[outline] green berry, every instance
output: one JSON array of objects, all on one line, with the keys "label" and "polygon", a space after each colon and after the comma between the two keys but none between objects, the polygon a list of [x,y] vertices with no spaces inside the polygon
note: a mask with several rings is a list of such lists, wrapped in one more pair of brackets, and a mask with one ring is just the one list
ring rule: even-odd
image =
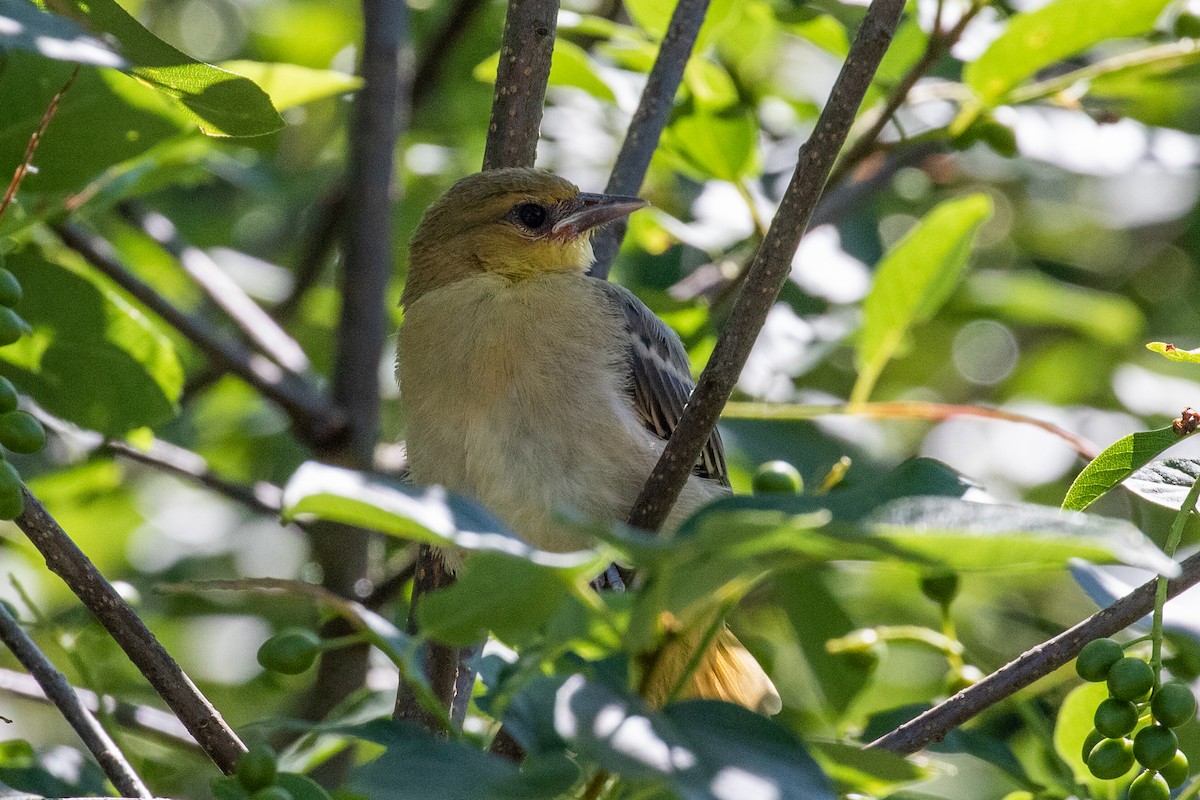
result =
[{"label": "green berry", "polygon": [[270,786],[275,782],[277,774],[277,762],[276,755],[272,749],[264,745],[255,745],[237,759],[235,770],[235,774],[239,782],[248,792],[253,793]]},{"label": "green berry", "polygon": [[1168,728],[1161,725],[1151,725],[1138,732],[1134,739],[1133,752],[1136,759],[1143,767],[1152,770],[1158,770],[1170,764],[1178,749],[1178,741],[1176,735]]},{"label": "green berry", "polygon": [[1086,763],[1092,750],[1102,741],[1108,738],[1094,728],[1093,728],[1086,737],[1081,750],[1081,760]]},{"label": "green berry", "polygon": [[268,639],[258,650],[257,658],[263,669],[284,674],[298,674],[305,671],[311,667],[321,649],[321,639],[312,631],[298,628],[286,630]]},{"label": "green berry", "polygon": [[6,346],[14,343],[20,339],[28,329],[27,323],[9,307],[0,305],[0,346]]},{"label": "green berry", "polygon": [[254,792],[251,796],[252,800],[293,800],[293,795],[288,790],[281,786],[273,785]]},{"label": "green berry", "polygon": [[38,452],[46,446],[46,433],[40,422],[26,411],[15,410],[0,415],[0,444],[17,453],[30,454]]},{"label": "green berry", "polygon": [[1076,670],[1080,677],[1091,682],[1098,682],[1106,680],[1110,668],[1125,655],[1120,644],[1111,639],[1101,638],[1087,643],[1080,652],[1076,662]]},{"label": "green berry", "polygon": [[1146,662],[1140,659],[1131,657],[1125,657],[1113,664],[1108,670],[1107,683],[1111,695],[1119,699],[1128,700],[1136,700],[1141,698],[1150,691],[1154,684],[1154,672]]},{"label": "green berry", "polygon": [[16,306],[21,300],[23,296],[23,290],[17,278],[9,271],[0,267],[0,305],[11,307]]},{"label": "green berry", "polygon": [[1143,771],[1134,779],[1129,788],[1128,800],[1170,800],[1170,789],[1167,782],[1159,773],[1152,771]]},{"label": "green berry", "polygon": [[0,460],[0,519],[12,520],[20,516],[24,509],[24,498],[21,479],[14,467],[6,461]]},{"label": "green berry", "polygon": [[12,383],[6,378],[0,377],[0,413],[6,413],[15,410],[18,406],[18,395],[16,390]]},{"label": "green berry", "polygon": [[774,460],[761,465],[754,474],[752,485],[753,494],[800,494],[803,490],[803,480],[798,470],[788,462],[780,460]]},{"label": "green berry", "polygon": [[1103,780],[1111,780],[1121,777],[1132,768],[1134,761],[1131,742],[1127,739],[1104,739],[1092,749],[1087,759],[1087,765],[1090,771],[1094,776]]},{"label": "green berry", "polygon": [[1177,751],[1171,762],[1160,770],[1160,773],[1167,783],[1170,788],[1174,789],[1182,785],[1189,778],[1189,764],[1186,756],[1182,751]]},{"label": "green berry", "polygon": [[957,595],[960,583],[958,575],[953,572],[939,572],[925,576],[921,580],[921,589],[924,595],[929,599],[944,606],[949,605]]},{"label": "green berry", "polygon": [[1185,684],[1173,682],[1162,685],[1154,694],[1151,701],[1151,708],[1155,721],[1170,728],[1180,727],[1190,721],[1195,717],[1197,709],[1197,702],[1190,688]]},{"label": "green berry", "polygon": [[1108,738],[1118,738],[1126,736],[1136,727],[1139,717],[1137,707],[1133,702],[1109,697],[1098,705],[1094,718],[1095,729]]}]

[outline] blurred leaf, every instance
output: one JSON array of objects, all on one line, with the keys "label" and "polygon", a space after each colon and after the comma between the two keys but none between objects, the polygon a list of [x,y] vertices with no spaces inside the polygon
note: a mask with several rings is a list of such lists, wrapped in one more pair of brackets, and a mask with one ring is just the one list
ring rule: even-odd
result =
[{"label": "blurred leaf", "polygon": [[287,63],[271,63],[243,60],[223,62],[219,68],[251,80],[265,92],[276,110],[280,111],[327,97],[341,95],[362,88],[362,78],[333,70],[320,70]]},{"label": "blurred leaf", "polygon": [[662,142],[663,152],[686,174],[699,180],[711,178],[734,182],[751,174],[755,169],[758,140],[758,123],[749,109],[734,107],[717,113],[708,113],[696,108],[677,117],[664,132]]},{"label": "blurred leaf", "polygon": [[129,430],[166,421],[175,415],[184,375],[171,342],[145,316],[98,279],[93,280],[41,257],[32,247],[10,255],[7,266],[17,276],[26,292],[19,311],[34,328],[33,334],[0,351],[5,373],[49,411],[80,425],[116,437]]},{"label": "blurred leaf", "polygon": [[[615,102],[616,98],[612,90],[596,71],[586,51],[566,39],[560,38],[555,40],[548,85],[579,88],[600,100]],[[495,83],[499,61],[498,51],[476,66],[473,71],[474,78],[484,83]]]},{"label": "blurred leaf", "polygon": [[742,800],[832,800],[834,796],[823,773],[798,740],[782,726],[739,706],[714,701],[696,700],[672,704],[657,712],[649,709],[639,698],[626,696],[602,684],[575,675],[565,679],[541,678],[525,688],[510,706],[504,720],[512,735],[531,753],[558,752],[565,748],[602,768],[631,781],[667,785],[681,798],[738,798]]},{"label": "blurred leaf", "polygon": [[181,102],[205,133],[214,136],[259,136],[278,130],[284,125],[265,92],[251,81],[227,71],[191,58],[152,34],[113,0],[47,0],[48,5],[96,33],[110,34],[120,44],[123,54],[133,63],[128,72]]},{"label": "blurred leaf", "polygon": [[[675,7],[677,3],[670,0],[626,0],[623,7],[638,26],[655,39],[660,39],[664,36]],[[694,52],[702,53],[709,44],[723,33],[725,29],[736,21],[740,3],[739,0],[712,0],[709,5],[701,28],[698,34]]]},{"label": "blurred leaf", "polygon": [[1159,454],[1180,441],[1180,436],[1167,427],[1128,435],[1110,445],[1090,462],[1075,479],[1063,500],[1062,508],[1072,510],[1083,510],[1149,462]]},{"label": "blurred leaf", "polygon": [[968,277],[965,286],[970,303],[977,309],[1026,325],[1049,325],[1072,328],[1100,343],[1121,346],[1127,345],[1137,338],[1145,324],[1144,316],[1136,304],[1128,298],[1116,293],[1099,291],[1059,281],[1035,271],[989,271],[975,272]]},{"label": "blurred leaf", "polygon": [[827,774],[838,784],[839,795],[847,793],[864,793],[873,796],[883,796],[905,784],[917,782],[931,777],[935,771],[926,764],[919,764],[906,758],[884,750],[864,748],[860,745],[845,742],[816,740],[810,743],[814,756]]},{"label": "blurred leaf", "polygon": [[293,800],[330,800],[330,794],[312,779],[305,775],[287,772],[282,772],[277,775],[276,784],[289,792]]},{"label": "blurred leaf", "polygon": [[[36,150],[38,171],[25,177],[20,193],[76,191],[113,165],[134,157],[166,139],[192,128],[174,102],[134,79],[114,71],[83,68]],[[71,73],[71,65],[54,63],[19,51],[6,56],[0,76],[0,95],[6,112],[0,116],[0,164],[20,164],[31,134],[37,129],[49,102]]]},{"label": "blurred leaf", "polygon": [[967,64],[963,78],[988,106],[995,105],[1011,88],[1043,69],[1063,59],[1081,52],[1106,39],[1136,35],[1149,31],[1170,0],[1142,0],[1132,3],[1125,0],[1056,0],[1033,11],[1014,15],[1005,30],[975,62]]},{"label": "blurred leaf", "polygon": [[1146,345],[1147,349],[1160,354],[1172,361],[1184,363],[1200,364],[1200,350],[1186,350],[1178,348],[1172,344],[1160,342],[1151,342]]},{"label": "blurred leaf", "polygon": [[31,51],[47,58],[90,65],[121,68],[127,65],[124,59],[99,40],[89,35],[69,20],[43,11],[27,0],[0,0],[0,53],[16,49]]},{"label": "blurred leaf", "polygon": [[606,560],[595,552],[555,553],[539,550],[524,543],[489,511],[467,499],[450,493],[438,486],[422,488],[394,483],[363,473],[308,461],[298,469],[286,485],[283,500],[283,516],[289,520],[308,515],[383,532],[390,535],[439,546],[454,545],[468,550],[503,554],[546,566],[579,570],[585,574]]},{"label": "blurred leaf", "polygon": [[692,58],[686,65],[683,79],[691,94],[698,108],[708,112],[716,112],[735,104],[739,98],[737,88],[728,71],[718,63],[702,58]]},{"label": "blurred leaf", "polygon": [[1125,488],[1152,503],[1176,511],[1180,510],[1193,484],[1200,479],[1200,460],[1180,458],[1153,462],[1135,471],[1122,483]]},{"label": "blurred leaf", "polygon": [[1157,45],[1132,53],[1122,53],[1107,60],[1112,68],[1090,77],[1087,101],[1122,116],[1129,116],[1151,126],[1171,127],[1193,133],[1200,131],[1200,97],[1193,91],[1200,72],[1200,52],[1190,38],[1179,41]]},{"label": "blurred leaf", "polygon": [[932,318],[951,294],[967,264],[975,232],[991,216],[991,202],[986,195],[976,194],[942,203],[931,211],[886,254],[877,267],[873,285],[864,303],[864,321],[856,358],[860,373],[851,395],[851,402],[865,402],[884,367],[900,347],[911,327]]}]

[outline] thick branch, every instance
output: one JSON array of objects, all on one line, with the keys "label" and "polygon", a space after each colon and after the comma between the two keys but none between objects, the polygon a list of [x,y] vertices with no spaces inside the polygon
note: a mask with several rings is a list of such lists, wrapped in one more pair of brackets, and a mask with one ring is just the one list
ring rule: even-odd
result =
[{"label": "thick branch", "polygon": [[0,638],[17,659],[30,673],[93,755],[115,788],[123,794],[143,798],[151,798],[152,794],[133,769],[112,739],[78,697],[66,678],[48,659],[15,620],[4,605],[0,603]]},{"label": "thick branch", "polygon": [[558,0],[509,0],[503,36],[483,165],[484,170],[508,167],[531,167],[535,162],[538,137],[555,36],[559,4]]},{"label": "thick branch", "polygon": [[896,28],[904,5],[903,0],[873,0],[830,96],[810,138],[800,150],[798,164],[767,235],[751,266],[727,323],[674,432],[628,517],[630,525],[651,530],[660,528],[676,500],[737,381],[755,339],[790,272],[792,258],[868,86]]},{"label": "thick branch", "polygon": [[44,557],[49,569],[61,578],[105,628],[217,766],[227,774],[232,773],[236,760],[246,748],[234,732],[111,585],[28,490],[24,490],[24,512],[14,521]]},{"label": "thick branch", "polygon": [[[952,730],[988,708],[1064,665],[1077,656],[1082,647],[1091,640],[1114,635],[1151,612],[1154,607],[1157,578],[1144,584],[1129,594],[1063,633],[1035,647],[982,680],[871,743],[868,747],[883,749],[899,754],[910,754],[929,744],[939,741]],[[1180,562],[1181,575],[1168,582],[1168,597],[1175,597],[1200,581],[1200,553]]]},{"label": "thick branch", "polygon": [[[198,744],[174,715],[152,707],[127,703],[107,695],[99,696],[90,690],[78,687],[72,687],[75,694],[86,709],[93,714],[98,714],[102,710],[118,724],[136,733],[152,737],[164,744],[198,750]],[[53,703],[34,677],[18,671],[0,668],[0,691],[17,697],[36,702]]]},{"label": "thick branch", "polygon": [[316,389],[301,378],[285,371],[265,358],[246,349],[239,343],[214,335],[211,325],[178,309],[122,265],[118,260],[114,249],[106,240],[73,223],[58,223],[53,227],[65,243],[188,339],[215,365],[240,377],[282,408],[292,419],[299,437],[315,445],[335,439],[345,427],[345,416],[330,404]]},{"label": "thick branch", "polygon": [[303,374],[312,368],[308,358],[298,343],[239,286],[205,251],[184,240],[170,219],[131,200],[120,204],[117,209],[127,220],[157,242],[172,255],[212,301],[224,311],[248,339],[279,365],[294,373]]},{"label": "thick branch", "polygon": [[[640,100],[615,163],[606,188],[607,193],[621,195],[637,195],[672,109],[675,96],[711,0],[678,0]],[[606,278],[625,234],[627,223],[622,219],[603,228],[594,236],[593,245],[596,260],[589,271],[595,277]]]}]

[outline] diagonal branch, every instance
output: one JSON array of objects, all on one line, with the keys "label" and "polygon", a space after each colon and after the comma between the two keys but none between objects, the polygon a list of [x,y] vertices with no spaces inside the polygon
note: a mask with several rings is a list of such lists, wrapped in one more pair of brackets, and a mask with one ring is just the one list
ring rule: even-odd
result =
[{"label": "diagonal branch", "polygon": [[[985,678],[873,742],[869,746],[903,755],[912,753],[929,744],[939,741],[952,730],[991,706],[1057,669],[1076,657],[1085,644],[1091,640],[1114,635],[1151,612],[1154,607],[1158,579],[1154,579],[1063,633],[1037,646]],[[1167,596],[1172,598],[1200,582],[1200,553],[1180,562],[1181,575],[1167,583]]]},{"label": "diagonal branch", "polygon": [[101,237],[74,223],[60,222],[53,227],[65,244],[80,255],[178,331],[193,344],[215,365],[240,377],[282,408],[292,419],[298,436],[311,444],[317,445],[334,440],[343,432],[346,417],[326,399],[315,387],[234,341],[215,335],[210,324],[178,309],[121,264],[112,245]]},{"label": "diagonal branch", "polygon": [[903,0],[872,0],[847,59],[809,140],[800,149],[798,164],[766,237],[756,255],[724,329],[673,434],[630,513],[628,523],[651,531],[660,528],[683,488],[736,383],[756,337],[789,274],[792,259],[864,95],[897,26],[904,4]]},{"label": "diagonal branch", "polygon": [[269,315],[202,249],[187,242],[170,219],[134,200],[129,200],[118,204],[118,210],[125,219],[140,229],[177,260],[180,265],[213,302],[222,309],[248,339],[261,349],[264,354],[288,371],[299,374],[307,373],[312,368],[308,358],[298,343]]},{"label": "diagonal branch", "polygon": [[66,678],[47,658],[4,606],[0,603],[0,639],[36,680],[46,695],[53,703],[93,755],[112,784],[121,794],[147,799],[153,795],[133,769],[113,740],[83,703]]},{"label": "diagonal branch", "polygon": [[[608,194],[637,195],[672,110],[675,96],[705,17],[710,0],[678,0],[648,78],[637,109],[633,116],[605,190]],[[605,279],[626,232],[627,222],[623,218],[602,228],[593,238],[595,261],[590,270],[591,275]]]},{"label": "diagonal branch", "polygon": [[227,774],[232,774],[238,756],[247,749],[212,705],[162,646],[141,620],[47,511],[33,494],[24,488],[24,512],[14,521],[43,556],[49,569],[61,578],[108,632],[218,767]]}]

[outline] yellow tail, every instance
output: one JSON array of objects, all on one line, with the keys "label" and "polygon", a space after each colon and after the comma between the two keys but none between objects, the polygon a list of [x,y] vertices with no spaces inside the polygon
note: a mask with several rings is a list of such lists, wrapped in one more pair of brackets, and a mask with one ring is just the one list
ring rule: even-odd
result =
[{"label": "yellow tail", "polygon": [[[769,677],[749,652],[727,627],[722,627],[709,644],[698,665],[683,689],[682,696],[721,700],[738,704],[762,714],[773,715],[782,709],[781,697]],[[701,642],[702,633],[687,632],[670,641],[660,654],[646,683],[646,697],[652,706],[659,707],[667,701],[679,678]]]}]

